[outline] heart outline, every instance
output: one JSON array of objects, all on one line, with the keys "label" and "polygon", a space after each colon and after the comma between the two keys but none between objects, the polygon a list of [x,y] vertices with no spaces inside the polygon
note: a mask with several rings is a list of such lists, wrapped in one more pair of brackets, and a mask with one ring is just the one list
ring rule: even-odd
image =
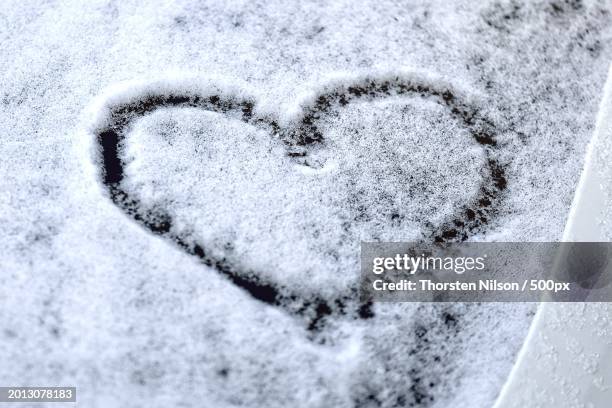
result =
[{"label": "heart outline", "polygon": [[268,115],[256,113],[256,98],[245,96],[224,95],[221,89],[207,92],[169,87],[146,89],[138,95],[133,95],[129,98],[108,101],[103,119],[93,132],[97,143],[97,162],[100,166],[102,182],[112,202],[128,216],[155,235],[162,236],[222,275],[256,299],[270,305],[280,307],[293,315],[297,315],[305,319],[309,330],[315,330],[321,327],[326,317],[334,313],[347,314],[366,319],[374,316],[371,301],[361,300],[356,310],[348,310],[348,304],[357,297],[358,288],[349,288],[346,294],[330,300],[314,294],[308,297],[295,293],[289,288],[263,279],[252,273],[241,273],[234,270],[228,259],[211,257],[200,244],[188,242],[172,231],[173,218],[162,209],[145,205],[120,187],[124,177],[124,165],[120,156],[120,144],[128,137],[130,126],[136,120],[161,108],[175,107],[196,108],[233,117],[246,123],[265,130],[286,145],[288,157],[292,155],[291,148],[302,148],[324,141],[324,136],[317,126],[317,121],[356,100],[374,101],[394,96],[418,96],[432,99],[449,109],[451,114],[465,125],[476,142],[483,147],[486,157],[487,173],[482,180],[477,196],[429,234],[426,239],[441,243],[466,240],[473,232],[482,228],[497,211],[500,200],[507,183],[504,168],[492,154],[498,143],[495,138],[496,126],[480,114],[480,110],[458,96],[451,86],[440,85],[422,78],[392,76],[387,78],[366,78],[337,84],[318,93],[309,104],[304,105],[297,126],[285,128]]}]

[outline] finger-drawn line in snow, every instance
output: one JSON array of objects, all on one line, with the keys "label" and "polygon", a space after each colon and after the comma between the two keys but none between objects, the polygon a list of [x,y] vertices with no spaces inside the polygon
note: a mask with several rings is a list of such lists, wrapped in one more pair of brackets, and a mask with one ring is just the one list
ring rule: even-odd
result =
[{"label": "finger-drawn line in snow", "polygon": [[[503,166],[495,158],[493,152],[497,146],[495,125],[479,114],[479,109],[464,101],[449,87],[422,80],[397,76],[384,79],[368,79],[337,85],[320,93],[305,107],[296,127],[283,129],[275,119],[255,114],[256,100],[246,97],[224,96],[221,91],[211,94],[164,87],[157,91],[148,89],[138,96],[108,104],[107,115],[95,131],[95,139],[98,145],[102,181],[113,203],[134,220],[154,234],[164,237],[217,271],[254,298],[267,304],[284,309],[289,313],[304,319],[309,330],[316,330],[324,324],[326,317],[335,314],[349,314],[364,319],[372,317],[373,313],[370,302],[355,303],[358,298],[358,288],[350,288],[334,299],[326,299],[315,293],[305,295],[249,271],[236,270],[228,259],[211,257],[204,246],[187,240],[172,230],[173,218],[158,206],[142,202],[128,193],[121,185],[125,177],[120,147],[134,121],[161,108],[176,107],[195,108],[231,116],[256,127],[264,129],[287,146],[287,155],[294,155],[294,149],[323,142],[325,137],[317,125],[322,118],[339,110],[355,101],[372,101],[397,96],[414,96],[431,99],[443,106],[468,129],[472,137],[484,150],[486,157],[486,168],[478,192],[474,198],[456,211],[454,216],[425,234],[425,239],[440,243],[466,240],[470,235],[486,226],[498,210],[501,197],[507,183]],[[349,308],[350,303],[358,305]]]}]

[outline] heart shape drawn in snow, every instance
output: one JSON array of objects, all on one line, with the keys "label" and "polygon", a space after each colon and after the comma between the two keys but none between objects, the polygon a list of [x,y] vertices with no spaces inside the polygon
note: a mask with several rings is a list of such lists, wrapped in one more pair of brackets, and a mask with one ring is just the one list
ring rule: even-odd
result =
[{"label": "heart shape drawn in snow", "polygon": [[[359,246],[360,240],[404,240],[409,226],[421,228],[418,239],[439,242],[461,241],[482,230],[495,215],[506,183],[503,167],[496,158],[496,127],[479,113],[479,109],[442,81],[411,75],[359,79],[334,83],[300,105],[301,111],[285,125],[272,114],[258,112],[256,99],[215,85],[182,81],[153,83],[106,97],[93,130],[102,182],[114,204],[148,231],[164,238],[220,273],[254,298],[303,318],[310,330],[318,329],[332,313],[366,319],[374,315],[370,304],[358,298]],[[214,116],[223,123],[204,129],[198,149],[202,171],[195,180],[175,181],[178,194],[199,183],[205,186],[191,195],[202,199],[202,206],[195,214],[184,209],[188,196],[169,197],[156,193],[156,186],[163,181],[153,173],[148,194],[138,190],[138,166],[131,164],[128,155],[137,156],[145,141],[134,148],[127,142],[143,129],[138,123],[164,112],[182,119],[180,112],[188,112],[187,117],[205,124]],[[431,169],[453,162],[454,157],[457,161],[440,187],[431,189],[443,176]],[[341,113],[354,108],[353,119],[366,125],[350,128]],[[394,117],[366,118],[375,108]],[[424,130],[433,142],[427,143],[413,135]],[[428,208],[417,217],[406,209]],[[428,150],[417,160],[408,160],[423,149]],[[467,160],[477,171],[466,174]],[[430,215],[446,205],[439,218]],[[437,164],[422,159],[437,156]],[[394,108],[400,101],[403,109]],[[155,159],[167,161],[163,155]],[[414,122],[416,116],[425,118]]]}]

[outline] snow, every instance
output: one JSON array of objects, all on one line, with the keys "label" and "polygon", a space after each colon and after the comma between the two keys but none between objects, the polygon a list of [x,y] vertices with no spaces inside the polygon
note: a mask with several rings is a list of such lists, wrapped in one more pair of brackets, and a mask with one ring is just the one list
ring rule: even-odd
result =
[{"label": "snow", "polygon": [[[592,131],[610,56],[610,10],[600,2],[413,2],[301,2],[81,1],[56,2],[6,1],[0,7],[0,155],[0,230],[2,287],[0,291],[0,377],[5,385],[76,385],[80,405],[91,407],[187,406],[246,407],[490,406],[507,375],[529,325],[535,305],[477,304],[438,305],[376,304],[371,319],[333,312],[318,332],[309,331],[291,307],[261,303],[191,253],[200,244],[215,258],[226,258],[234,268],[302,295],[333,299],[356,279],[356,250],[360,239],[398,240],[433,236],[449,217],[456,217],[484,184],[494,196],[485,222],[465,231],[469,240],[559,240]],[[96,133],[112,123],[112,107],[138,102],[148,95],[216,96],[253,103],[253,116],[277,123],[279,128],[243,119],[236,108],[224,115],[196,107],[163,107],[133,119],[118,153],[124,161],[122,188],[142,203],[170,214],[173,221],[168,233],[153,234],[108,197]],[[373,80],[379,85],[395,78],[441,91],[396,93],[356,99],[343,108],[335,98],[329,112],[312,112],[319,96]],[[325,140],[300,146],[293,131],[312,113]],[[454,105],[477,110],[482,123],[468,124],[450,110]],[[504,170],[505,188],[496,188],[487,161],[492,158]],[[495,136],[495,146],[481,143],[471,136],[485,124]],[[451,91],[455,98],[445,103],[441,90]],[[306,156],[288,157],[291,148]]]}]

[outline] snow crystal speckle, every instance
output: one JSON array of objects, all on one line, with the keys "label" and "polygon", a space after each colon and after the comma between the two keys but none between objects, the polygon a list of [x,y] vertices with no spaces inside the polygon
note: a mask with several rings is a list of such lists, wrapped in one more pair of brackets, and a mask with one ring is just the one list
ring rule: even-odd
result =
[{"label": "snow crystal speckle", "polygon": [[[174,1],[8,1],[0,4],[0,154],[1,287],[0,292],[0,376],[5,384],[76,384],[82,406],[349,407],[490,407],[511,366],[532,317],[534,305],[440,305],[378,304],[359,315],[342,287],[355,279],[356,250],[359,239],[442,239],[559,240],[590,137],[610,57],[610,7],[599,1],[514,1],[402,3],[381,1],[344,2]],[[168,106],[148,112],[144,105],[118,147],[117,158],[122,160],[121,188],[150,209],[148,229],[110,198],[96,133],[121,117],[112,107],[140,103],[145,94],[199,99],[200,106]],[[313,330],[289,312],[305,305],[270,305],[257,300],[195,255],[205,249],[238,270],[261,277],[312,301],[311,308],[326,317]],[[411,93],[384,92],[385,83],[396,77],[412,84]],[[342,92],[319,103],[318,97],[336,89],[351,95],[367,90],[366,96],[343,106]],[[311,126],[314,120],[321,140],[307,140]],[[478,111],[477,122],[466,124],[468,110]],[[340,290],[345,313],[334,302]],[[593,329],[605,334],[610,330],[601,323]],[[367,99],[373,89],[386,96]],[[456,219],[465,223],[451,231]]]}]

